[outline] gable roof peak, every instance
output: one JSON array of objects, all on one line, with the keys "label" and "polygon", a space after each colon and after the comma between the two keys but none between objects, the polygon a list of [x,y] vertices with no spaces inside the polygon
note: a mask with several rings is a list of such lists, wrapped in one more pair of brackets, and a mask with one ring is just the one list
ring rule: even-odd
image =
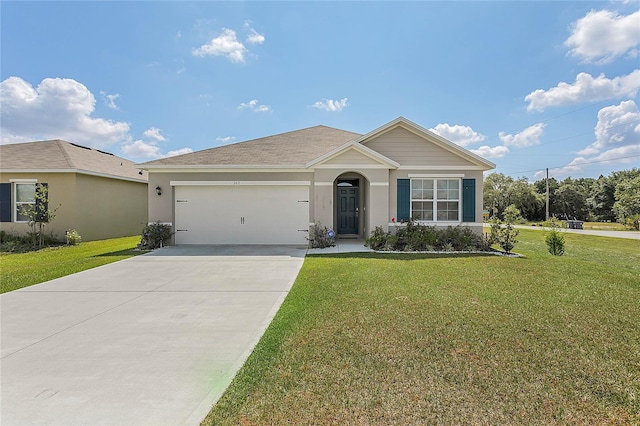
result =
[{"label": "gable roof peak", "polygon": [[52,139],[39,141],[0,145],[0,168],[5,171],[36,173],[40,171],[67,172],[72,172],[94,174],[121,179],[143,182],[148,180],[146,175],[140,175],[133,162],[102,150],[88,147],[60,139]]},{"label": "gable roof peak", "polygon": [[356,140],[359,143],[365,144],[369,141],[397,127],[402,127],[424,139],[429,141],[469,161],[484,168],[484,170],[489,170],[495,168],[495,164],[481,157],[443,137],[401,116],[362,136]]}]

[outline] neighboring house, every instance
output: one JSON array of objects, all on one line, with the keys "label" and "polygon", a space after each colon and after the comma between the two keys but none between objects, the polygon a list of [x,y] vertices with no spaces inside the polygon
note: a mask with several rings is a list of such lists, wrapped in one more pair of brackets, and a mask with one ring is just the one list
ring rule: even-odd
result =
[{"label": "neighboring house", "polygon": [[48,208],[52,210],[58,208],[55,219],[45,228],[46,234],[50,232],[59,239],[64,239],[66,230],[75,229],[81,236],[83,241],[96,240],[122,236],[139,235],[147,221],[148,207],[147,174],[137,169],[133,162],[102,151],[81,146],[61,140],[43,141],[0,145],[0,229],[11,234],[25,234],[29,230],[25,217],[21,213],[20,205],[33,204],[36,184],[47,186],[49,199]]},{"label": "neighboring house", "polygon": [[139,164],[140,168],[149,172],[149,220],[173,224],[176,244],[289,244],[306,243],[309,227],[315,223],[332,228],[343,238],[365,238],[377,225],[387,229],[396,223],[412,217],[424,223],[438,226],[467,225],[480,232],[482,226],[483,172],[495,168],[494,164],[401,117],[364,135],[323,126],[319,126]]}]

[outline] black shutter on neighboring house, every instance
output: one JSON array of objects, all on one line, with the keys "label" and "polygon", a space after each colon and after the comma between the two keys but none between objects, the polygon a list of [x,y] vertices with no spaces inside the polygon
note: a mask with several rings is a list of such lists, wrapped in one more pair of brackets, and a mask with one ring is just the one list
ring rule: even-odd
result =
[{"label": "black shutter on neighboring house", "polygon": [[463,218],[463,222],[475,222],[476,195],[475,179],[463,179],[462,204]]},{"label": "black shutter on neighboring house", "polygon": [[12,183],[0,183],[0,222],[11,222],[12,218],[11,217],[12,208],[11,207],[11,191]]},{"label": "black shutter on neighboring house", "polygon": [[43,201],[36,196],[36,203],[35,207],[38,214],[38,221],[48,222],[47,218],[48,206],[48,201],[49,197],[48,192],[48,183],[42,183],[36,185],[36,194],[44,189],[46,196]]},{"label": "black shutter on neighboring house", "polygon": [[397,179],[397,222],[410,220],[411,200],[410,179]]}]

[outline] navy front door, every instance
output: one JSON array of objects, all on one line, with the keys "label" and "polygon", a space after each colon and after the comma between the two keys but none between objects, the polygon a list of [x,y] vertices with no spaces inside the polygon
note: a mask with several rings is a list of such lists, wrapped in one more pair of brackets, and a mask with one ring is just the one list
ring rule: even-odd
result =
[{"label": "navy front door", "polygon": [[359,214],[358,210],[359,202],[359,187],[338,187],[338,234],[358,234],[359,230]]}]

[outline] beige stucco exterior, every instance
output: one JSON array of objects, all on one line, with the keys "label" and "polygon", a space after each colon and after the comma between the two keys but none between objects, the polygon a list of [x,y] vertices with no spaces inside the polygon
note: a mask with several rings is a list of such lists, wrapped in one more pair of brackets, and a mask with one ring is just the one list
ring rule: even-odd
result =
[{"label": "beige stucco exterior", "polygon": [[[357,180],[359,188],[358,211],[358,236],[367,237],[377,225],[387,229],[393,225],[392,218],[397,217],[397,179],[426,178],[475,179],[475,222],[462,222],[462,216],[457,222],[432,222],[435,226],[466,225],[480,232],[482,227],[483,171],[491,169],[493,164],[401,118],[378,130],[351,141],[306,164],[259,169],[260,165],[240,166],[204,164],[177,166],[162,164],[146,168],[149,172],[149,221],[175,224],[175,185],[214,185],[232,182],[242,185],[258,182],[283,184],[289,181],[302,182],[309,187],[309,225],[316,223],[335,229],[337,225],[337,185],[339,179]],[[156,187],[161,187],[162,196],[156,194]],[[462,214],[462,193],[460,199],[460,217]],[[267,222],[278,218],[265,218]]]},{"label": "beige stucco exterior", "polygon": [[[147,183],[74,172],[47,173],[33,172],[2,172],[0,176],[0,182],[5,183],[21,180],[35,180],[39,183],[47,183],[49,191],[49,211],[56,209],[56,218],[44,229],[62,241],[67,230],[74,229],[81,235],[83,241],[88,241],[127,236],[140,235],[143,227],[147,222],[148,206]],[[19,235],[29,232],[27,223],[1,222],[0,229],[8,233]],[[14,191],[12,191],[12,206],[14,203]]]}]

